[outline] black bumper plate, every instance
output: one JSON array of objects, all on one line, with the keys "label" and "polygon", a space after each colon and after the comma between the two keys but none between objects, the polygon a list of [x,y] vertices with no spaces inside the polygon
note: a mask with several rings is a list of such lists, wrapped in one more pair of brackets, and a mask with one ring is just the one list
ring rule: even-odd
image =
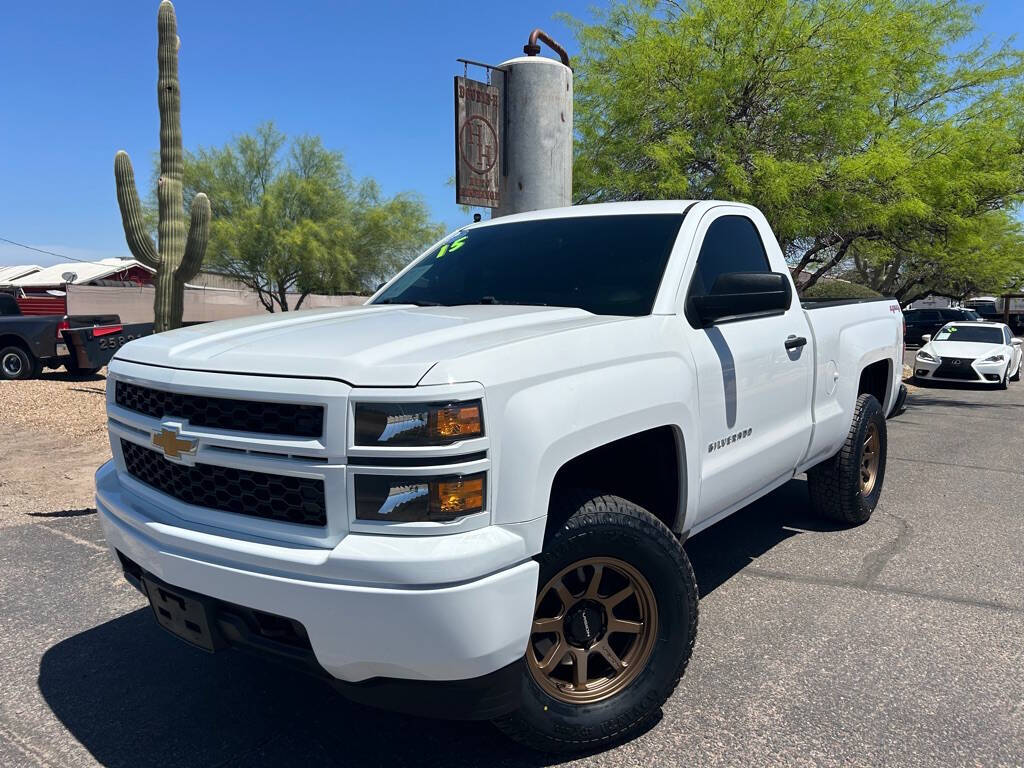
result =
[{"label": "black bumper plate", "polygon": [[211,630],[210,612],[204,602],[153,580],[147,576],[143,576],[143,585],[157,620],[160,625],[179,638],[206,651],[213,652],[221,645]]}]

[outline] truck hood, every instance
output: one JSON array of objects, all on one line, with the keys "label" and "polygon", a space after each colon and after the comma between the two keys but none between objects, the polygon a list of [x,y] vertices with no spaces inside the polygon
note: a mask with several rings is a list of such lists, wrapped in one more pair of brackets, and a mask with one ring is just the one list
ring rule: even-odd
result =
[{"label": "truck hood", "polygon": [[404,306],[368,306],[303,311],[234,319],[192,326],[135,340],[121,348],[115,358],[133,362],[175,368],[222,372],[336,379],[357,386],[415,386],[436,363],[496,346],[552,333],[623,320],[619,317],[597,316],[576,308],[476,305],[453,307],[416,307]]}]

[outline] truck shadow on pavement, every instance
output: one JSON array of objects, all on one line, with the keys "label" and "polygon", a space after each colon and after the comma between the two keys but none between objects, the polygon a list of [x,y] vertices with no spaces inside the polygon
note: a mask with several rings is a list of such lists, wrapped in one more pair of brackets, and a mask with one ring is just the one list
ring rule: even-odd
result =
[{"label": "truck shadow on pavement", "polygon": [[44,699],[69,733],[102,765],[147,767],[192,766],[439,766],[541,766],[559,763],[558,757],[535,754],[508,741],[489,723],[435,721],[380,711],[350,703],[318,679],[230,650],[213,655],[188,647],[158,628],[148,608],[140,609],[62,641],[45,652],[40,664],[38,685]]},{"label": "truck shadow on pavement", "polygon": [[849,527],[820,518],[810,508],[806,479],[801,478],[790,481],[780,488],[689,539],[685,546],[697,579],[700,597],[705,597],[753,561],[787,539],[802,533],[840,531]]},{"label": "truck shadow on pavement", "polygon": [[[66,729],[104,766],[250,766],[254,765],[439,766],[542,766],[563,763],[563,757],[533,753],[508,741],[489,723],[464,723],[422,719],[370,709],[347,702],[324,682],[231,650],[212,655],[186,646],[157,627],[148,609],[140,609],[59,642],[43,653],[37,682],[43,698]],[[812,516],[808,506],[805,480],[795,480],[687,542],[686,548],[693,563],[702,596],[708,594],[756,558],[783,541],[802,532],[836,530]]]}]

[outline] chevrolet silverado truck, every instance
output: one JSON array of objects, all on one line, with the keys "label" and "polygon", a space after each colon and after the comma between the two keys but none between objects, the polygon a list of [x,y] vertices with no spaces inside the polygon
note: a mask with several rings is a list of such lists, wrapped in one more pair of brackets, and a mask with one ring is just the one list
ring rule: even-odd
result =
[{"label": "chevrolet silverado truck", "polygon": [[71,354],[63,334],[70,329],[108,327],[118,323],[120,318],[116,315],[95,316],[23,315],[14,297],[5,293],[0,293],[0,380],[11,380],[31,378],[46,368],[56,368],[62,365],[73,375],[89,375],[100,369],[96,366],[82,367],[75,356]]},{"label": "chevrolet silverado truck", "polygon": [[882,490],[886,464],[886,416],[899,405],[903,345],[901,309],[892,299],[801,303],[770,225],[757,209],[741,204],[703,201],[600,204],[508,216],[459,229],[421,255],[360,307],[229,320],[150,336],[122,346],[108,368],[107,409],[113,458],[96,473],[99,517],[117,566],[148,598],[159,624],[207,652],[232,647],[275,657],[331,680],[344,695],[367,704],[442,717],[490,719],[516,740],[545,751],[593,749],[627,738],[650,722],[680,680],[695,644],[698,588],[682,542],[805,472],[811,506],[821,514],[852,526],[869,520]]}]

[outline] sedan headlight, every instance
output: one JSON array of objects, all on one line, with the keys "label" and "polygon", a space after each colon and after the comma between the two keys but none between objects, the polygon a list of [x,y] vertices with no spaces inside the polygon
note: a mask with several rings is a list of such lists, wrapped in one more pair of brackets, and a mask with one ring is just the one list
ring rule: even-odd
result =
[{"label": "sedan headlight", "polygon": [[468,439],[480,437],[484,435],[481,400],[451,403],[362,403],[355,406],[355,445],[362,446],[412,447],[419,446],[442,446]]},{"label": "sedan headlight", "polygon": [[356,518],[360,520],[395,522],[447,522],[463,516],[483,511],[485,507],[486,475],[482,472],[473,474],[424,477],[377,475],[355,475]]},{"label": "sedan headlight", "polygon": [[939,362],[937,358],[931,354],[923,350],[920,350],[917,355],[917,358],[929,362]]},{"label": "sedan headlight", "polygon": [[997,354],[984,359],[983,362],[1001,362],[1005,360],[1004,354]]}]

